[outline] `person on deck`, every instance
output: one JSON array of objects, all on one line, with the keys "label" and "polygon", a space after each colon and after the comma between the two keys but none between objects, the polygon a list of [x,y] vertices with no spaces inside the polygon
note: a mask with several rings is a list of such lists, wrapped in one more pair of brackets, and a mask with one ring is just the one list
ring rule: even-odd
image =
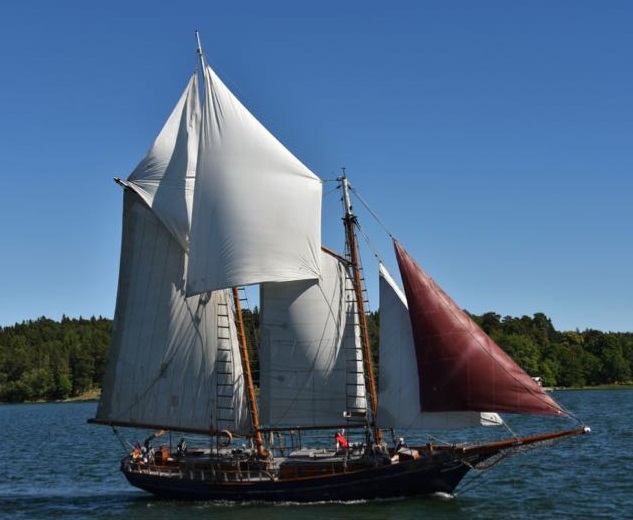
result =
[{"label": "person on deck", "polygon": [[131,454],[131,456],[132,460],[136,462],[137,461],[142,458],[141,457],[141,448],[140,443],[137,442]]},{"label": "person on deck", "polygon": [[400,437],[396,446],[395,451],[397,452],[402,448],[408,448],[408,446],[404,438],[402,437]]},{"label": "person on deck", "polygon": [[142,461],[143,463],[153,462],[154,450],[151,444],[149,439],[146,439],[142,448],[141,447]]},{"label": "person on deck", "polygon": [[336,432],[335,436],[336,448],[337,452],[340,450],[347,450],[349,447],[348,441],[346,439],[344,435],[344,430],[340,430]]}]

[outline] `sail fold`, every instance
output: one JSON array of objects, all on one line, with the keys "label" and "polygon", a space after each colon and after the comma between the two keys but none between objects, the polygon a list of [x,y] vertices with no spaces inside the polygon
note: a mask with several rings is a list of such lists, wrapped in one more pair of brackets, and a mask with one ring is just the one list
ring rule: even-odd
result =
[{"label": "sail fold", "polygon": [[197,75],[194,74],[163,128],[147,154],[128,177],[126,185],[138,193],[177,240],[183,249],[187,250],[193,200],[193,190],[197,157],[200,111]]}]

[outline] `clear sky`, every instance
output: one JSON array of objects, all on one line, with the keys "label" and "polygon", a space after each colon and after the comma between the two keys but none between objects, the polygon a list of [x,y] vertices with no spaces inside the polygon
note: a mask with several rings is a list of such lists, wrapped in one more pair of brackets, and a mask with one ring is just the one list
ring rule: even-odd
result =
[{"label": "clear sky", "polygon": [[[633,331],[633,1],[568,0],[498,1],[408,0],[233,1],[27,0],[4,3],[0,11],[0,109],[0,326],[40,317],[114,316],[121,226],[122,194],[112,177],[126,177],[149,148],[197,64],[194,30],[201,32],[206,55],[216,72],[261,122],[322,179],[333,179],[344,166],[352,183],[388,228],[459,305],[476,314],[491,311],[512,317],[544,312],[559,330]],[[338,197],[327,182],[325,208],[341,212]],[[396,269],[388,247],[379,246],[388,267]],[[377,284],[371,275],[370,296]]]}]

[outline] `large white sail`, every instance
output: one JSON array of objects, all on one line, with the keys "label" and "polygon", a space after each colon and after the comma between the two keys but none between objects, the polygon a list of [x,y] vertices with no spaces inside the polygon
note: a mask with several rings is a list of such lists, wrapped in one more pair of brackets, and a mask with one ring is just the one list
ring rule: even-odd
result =
[{"label": "large white sail", "polygon": [[380,347],[379,370],[379,388],[377,422],[379,426],[384,428],[421,429],[453,429],[501,424],[501,418],[496,413],[462,412],[423,412],[419,397],[419,378],[409,314],[405,296],[384,266],[380,264],[379,268],[380,280],[379,284],[380,298],[380,320],[379,343]]},{"label": "large white sail", "polygon": [[204,63],[205,93],[194,199],[187,292],[193,294],[215,289],[272,281],[315,279],[319,277],[321,209],[321,181],[257,121],[226,87],[209,66]]},{"label": "large white sail", "polygon": [[303,281],[263,284],[261,290],[262,306],[261,325],[262,337],[260,355],[260,399],[262,424],[273,427],[318,426],[343,424],[346,411],[362,418],[366,412],[365,386],[355,299],[348,271],[341,261],[322,252],[322,278],[317,281]]},{"label": "large white sail", "polygon": [[200,431],[224,429],[246,433],[251,430],[245,397],[244,384],[231,306],[225,291],[186,298],[185,285],[187,264],[186,245],[189,229],[189,217],[194,179],[192,173],[195,164],[198,136],[199,108],[196,79],[192,78],[151,149],[125,182],[122,245],[117,301],[107,369],[96,419],[101,422]]},{"label": "large white sail", "polygon": [[98,421],[202,432],[212,429],[226,429],[246,433],[251,430],[245,398],[244,385],[231,307],[225,290],[189,298],[185,298],[186,257],[180,245],[147,205],[132,190],[125,190],[123,238],[118,295],[110,351],[102,395],[96,417]]}]

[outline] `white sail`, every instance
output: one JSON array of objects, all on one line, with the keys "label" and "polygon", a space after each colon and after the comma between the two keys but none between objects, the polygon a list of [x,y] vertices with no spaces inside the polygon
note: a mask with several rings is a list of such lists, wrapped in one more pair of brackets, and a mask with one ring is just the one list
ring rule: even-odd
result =
[{"label": "white sail", "polygon": [[187,248],[191,217],[200,121],[200,111],[197,75],[193,74],[184,92],[150,150],[128,178],[128,186],[138,193],[183,247]]},{"label": "white sail", "polygon": [[262,424],[274,427],[335,425],[345,423],[344,414],[363,417],[366,411],[364,378],[356,303],[348,271],[341,261],[327,254],[321,253],[322,278],[317,281],[303,281],[262,284],[262,339],[260,353],[261,374],[260,378],[261,390],[260,399]]},{"label": "white sail", "polygon": [[[228,429],[245,433],[250,431],[250,425],[232,311],[224,290],[189,298],[185,298],[186,257],[180,245],[147,205],[133,191],[125,190],[123,238],[118,295],[110,351],[102,395],[96,417],[101,422],[201,431]],[[231,408],[230,416],[225,410]]]},{"label": "white sail", "polygon": [[226,87],[209,66],[204,64],[205,93],[194,199],[187,294],[196,294],[204,291],[269,281],[286,281],[318,278],[320,257],[321,181],[257,121]]},{"label": "white sail", "polygon": [[[194,75],[150,150],[125,182],[122,249],[116,310],[107,369],[96,419],[103,422],[191,430],[227,429],[246,432],[250,430],[243,379],[231,309],[224,291],[191,298],[184,297],[187,262],[186,249],[189,227],[198,139],[199,111],[197,81]],[[236,413],[229,416],[228,409]]]},{"label": "white sail", "polygon": [[497,425],[503,422],[497,413],[461,412],[422,412],[419,396],[419,377],[409,314],[405,296],[383,265],[379,265],[380,277],[379,287],[380,295],[380,320],[379,343],[380,347],[379,370],[379,388],[377,422],[380,427],[388,428],[419,429],[454,429],[478,426]]}]

